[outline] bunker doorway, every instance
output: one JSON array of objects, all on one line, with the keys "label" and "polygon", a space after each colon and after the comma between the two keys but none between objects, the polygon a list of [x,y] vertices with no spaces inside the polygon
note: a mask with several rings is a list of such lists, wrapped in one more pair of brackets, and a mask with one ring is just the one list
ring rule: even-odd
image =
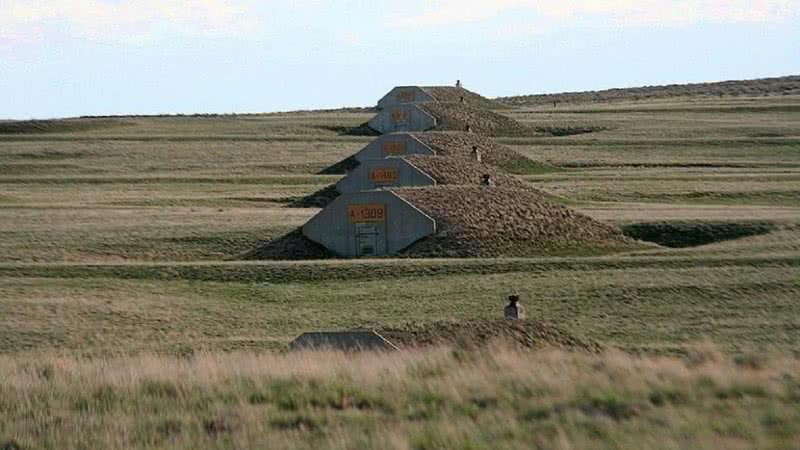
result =
[{"label": "bunker doorway", "polygon": [[385,251],[386,245],[381,245],[380,239],[383,237],[375,224],[356,224],[355,229],[356,251],[357,257],[366,257],[385,256]]}]

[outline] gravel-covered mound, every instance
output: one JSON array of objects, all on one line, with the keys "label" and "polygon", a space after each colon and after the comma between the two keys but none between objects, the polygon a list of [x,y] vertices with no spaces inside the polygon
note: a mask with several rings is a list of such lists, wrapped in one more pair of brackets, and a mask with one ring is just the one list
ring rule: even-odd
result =
[{"label": "gravel-covered mound", "polygon": [[600,352],[603,348],[599,343],[574,336],[551,325],[533,320],[482,320],[455,322],[438,322],[426,324],[413,324],[400,327],[377,330],[377,332],[402,349],[430,346],[452,346],[462,348],[476,348],[503,341],[522,348],[535,349],[547,347],[555,347],[560,349],[593,352]]},{"label": "gravel-covered mound", "polygon": [[[481,155],[482,162],[498,167],[508,172],[522,174],[540,171],[548,166],[542,163],[534,161],[520,154],[508,147],[476,133],[453,131],[437,132],[414,132],[409,134],[432,149],[440,156],[468,159],[472,160],[472,149],[476,146]],[[344,174],[358,166],[355,156],[351,156],[319,172],[321,174]]]},{"label": "gravel-covered mound", "polygon": [[550,202],[543,195],[532,189],[517,189],[502,187],[470,186],[437,186],[435,187],[391,189],[398,195],[436,220],[438,234],[421,240],[403,251],[400,255],[412,257],[528,257],[532,256],[600,254],[615,250],[640,247],[636,242],[625,237],[618,228],[598,221],[564,206]]},{"label": "gravel-covered mound", "polygon": [[452,86],[428,86],[420,88],[433,97],[437,102],[454,103],[460,103],[462,98],[466,104],[479,108],[490,109],[508,109],[507,105],[491,100],[476,93],[463,88]]},{"label": "gravel-covered mound", "polygon": [[247,253],[241,256],[241,260],[295,260],[328,259],[336,256],[324,247],[304,236],[301,228],[297,228],[289,233],[277,239],[263,243]]},{"label": "gravel-covered mound", "polygon": [[481,155],[482,162],[505,169],[512,167],[535,165],[543,168],[543,164],[535,162],[504,145],[498,143],[494,140],[473,132],[453,131],[446,132],[421,132],[409,133],[415,138],[435,151],[437,155],[468,159],[472,159],[472,151],[476,146]]},{"label": "gravel-covered mound", "polygon": [[458,103],[429,102],[417,104],[419,108],[430,114],[437,119],[436,131],[465,131],[468,125],[473,132],[487,136],[527,136],[536,134],[535,130],[522,124],[511,118],[487,109],[477,108],[466,104]]},{"label": "gravel-covered mound", "polygon": [[523,181],[503,173],[493,166],[463,158],[422,155],[410,155],[403,158],[413,165],[432,177],[440,185],[482,185],[484,175],[489,175],[494,186],[524,188],[530,185]]},{"label": "gravel-covered mound", "polygon": [[[493,184],[500,187],[532,188],[530,184],[501,172],[493,166],[464,158],[424,155],[410,155],[402,157],[433,178],[440,185],[482,185],[483,175],[489,175]],[[324,208],[340,195],[334,183],[328,186],[313,193],[293,201],[286,206],[293,208]]]},{"label": "gravel-covered mound", "polygon": [[289,203],[287,206],[293,208],[323,208],[333,201],[337,197],[341,194],[336,189],[335,183],[328,186],[313,193],[300,198]]}]

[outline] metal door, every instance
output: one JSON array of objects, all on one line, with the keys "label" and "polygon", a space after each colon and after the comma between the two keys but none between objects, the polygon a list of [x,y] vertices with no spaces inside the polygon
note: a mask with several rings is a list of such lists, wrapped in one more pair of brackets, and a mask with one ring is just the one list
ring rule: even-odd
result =
[{"label": "metal door", "polygon": [[355,227],[356,253],[357,257],[366,257],[379,256],[379,249],[378,244],[379,232],[377,226],[372,224],[356,224]]}]

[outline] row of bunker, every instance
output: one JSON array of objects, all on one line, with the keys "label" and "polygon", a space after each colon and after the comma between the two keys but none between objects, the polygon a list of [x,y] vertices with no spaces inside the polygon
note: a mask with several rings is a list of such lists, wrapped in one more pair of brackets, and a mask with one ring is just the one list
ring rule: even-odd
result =
[{"label": "row of bunker", "polygon": [[[302,229],[304,235],[338,255],[346,257],[371,257],[395,255],[423,238],[436,234],[437,228],[436,220],[388,188],[434,186],[438,183],[433,173],[426,172],[420,165],[426,159],[441,157],[472,158],[476,162],[480,161],[482,152],[492,154],[492,143],[477,136],[452,136],[448,143],[436,145],[436,132],[426,132],[437,127],[442,120],[424,109],[424,104],[449,102],[485,106],[490,105],[491,101],[460,87],[424,87],[414,86],[396,87],[377,102],[378,114],[368,122],[370,128],[384,134],[354,155],[356,167],[336,184],[336,191],[342,195],[311,219]],[[416,165],[410,155],[416,155]]]},{"label": "row of bunker", "polygon": [[[370,127],[383,134],[354,155],[334,166],[346,169],[347,175],[325,191],[334,193],[322,210],[297,231],[285,236],[277,254],[268,250],[254,253],[269,259],[321,256],[325,252],[334,257],[361,258],[401,255],[459,257],[526,256],[532,253],[543,254],[553,248],[600,246],[620,248],[629,244],[616,228],[603,224],[563,206],[550,203],[545,195],[526,183],[505,173],[506,168],[534,163],[529,159],[475,131],[451,131],[436,126],[443,120],[419,120],[403,116],[402,111],[436,111],[435,105],[461,113],[491,108],[494,102],[459,87],[400,87],[392,90],[378,102],[378,114],[369,123]],[[296,250],[304,245],[306,239],[321,247],[318,251]]]}]

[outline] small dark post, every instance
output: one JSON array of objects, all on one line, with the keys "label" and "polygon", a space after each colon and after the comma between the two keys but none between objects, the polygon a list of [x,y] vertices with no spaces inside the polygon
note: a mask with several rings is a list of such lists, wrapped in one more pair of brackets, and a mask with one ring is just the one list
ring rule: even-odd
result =
[{"label": "small dark post", "polygon": [[468,132],[472,132],[472,128],[471,125],[467,124],[465,128],[465,131]]},{"label": "small dark post", "polygon": [[485,186],[490,186],[490,187],[494,186],[494,180],[492,179],[490,174],[484,174],[482,177],[482,184]]},{"label": "small dark post", "polygon": [[504,316],[506,319],[517,320],[525,319],[524,310],[522,306],[519,302],[520,299],[518,295],[515,294],[508,297],[509,303],[505,306],[504,311]]}]

